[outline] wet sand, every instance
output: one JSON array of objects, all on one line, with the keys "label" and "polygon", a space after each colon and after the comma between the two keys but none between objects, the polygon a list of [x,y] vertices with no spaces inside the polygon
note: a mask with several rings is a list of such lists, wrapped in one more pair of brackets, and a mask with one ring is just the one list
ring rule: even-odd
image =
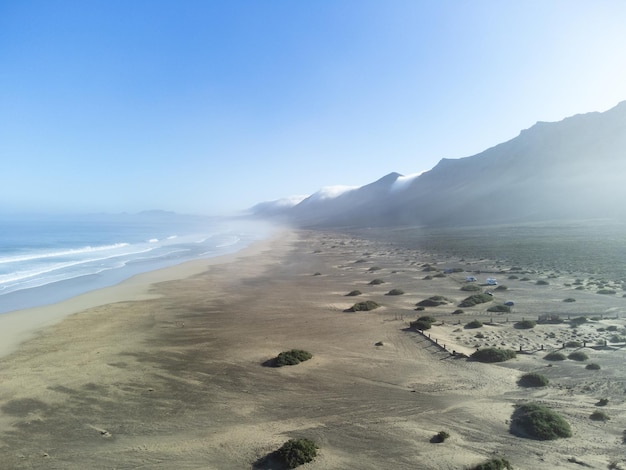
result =
[{"label": "wet sand", "polygon": [[[3,334],[14,339],[0,359],[0,460],[2,468],[114,469],[271,468],[260,460],[291,437],[308,437],[321,447],[317,459],[301,468],[334,469],[463,469],[496,456],[504,456],[518,469],[578,468],[606,468],[612,462],[623,462],[626,377],[623,348],[592,348],[606,336],[608,326],[624,327],[623,298],[565,287],[571,280],[554,278],[546,287],[510,279],[506,296],[517,300],[513,314],[489,314],[484,304],[452,314],[467,293],[460,291],[466,272],[424,279],[453,264],[484,272],[494,269],[489,260],[458,260],[335,233],[288,231],[236,254],[213,260],[202,260],[142,275],[115,287],[98,291],[34,312],[19,312],[32,319],[13,328],[2,328]],[[574,437],[545,443],[510,435],[509,420],[515,404],[535,400],[558,410],[572,425]],[[548,364],[539,348],[559,348],[569,337],[589,338],[588,347],[582,348],[602,370],[590,371],[576,361]],[[476,363],[450,354],[451,350],[468,352],[493,344],[527,352],[501,365]],[[514,328],[515,320],[536,317],[547,311],[565,316],[585,314],[597,319],[574,330],[566,324],[540,325],[529,331]],[[286,349],[301,348],[314,354],[312,359],[293,367],[271,368],[262,364]],[[548,388],[524,389],[516,384],[522,372],[539,370],[552,380]],[[429,338],[409,328],[409,322],[423,313],[437,317]],[[435,294],[452,298],[453,304],[414,311],[416,303]],[[610,399],[603,410],[612,417],[607,423],[588,419],[600,397]],[[345,312],[354,302],[370,298],[383,306],[371,312]],[[476,317],[484,322],[482,339],[463,325]],[[429,441],[441,429],[452,436],[440,445]],[[33,328],[43,316],[53,315],[49,325],[33,333]],[[405,295],[386,295],[391,288],[401,288]],[[373,278],[384,278],[385,284],[369,285]],[[447,352],[433,342],[434,338],[446,344]],[[575,303],[562,303],[569,296],[578,298]],[[362,296],[345,296],[357,288]],[[428,262],[436,271],[423,272]]]}]

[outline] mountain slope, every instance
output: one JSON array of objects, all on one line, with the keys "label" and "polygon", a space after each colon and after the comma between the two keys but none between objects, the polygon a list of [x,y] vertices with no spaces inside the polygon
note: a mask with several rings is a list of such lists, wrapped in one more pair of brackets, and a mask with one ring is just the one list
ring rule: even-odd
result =
[{"label": "mountain slope", "polygon": [[400,187],[397,183],[401,175],[392,172],[375,182],[332,198],[310,197],[281,212],[297,225],[324,226],[391,226],[412,224],[435,225],[476,225],[561,219],[610,218],[625,218],[626,210],[623,203],[626,199],[626,101],[608,111],[578,115],[553,123],[539,122],[513,139],[473,156],[459,159],[443,159],[432,169]]}]

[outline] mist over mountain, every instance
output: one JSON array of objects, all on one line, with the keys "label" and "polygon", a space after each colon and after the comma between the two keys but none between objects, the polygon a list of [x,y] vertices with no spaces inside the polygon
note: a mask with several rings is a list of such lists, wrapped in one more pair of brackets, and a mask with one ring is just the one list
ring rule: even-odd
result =
[{"label": "mist over mountain", "polygon": [[265,202],[251,209],[258,216],[280,217],[300,226],[341,226],[370,227],[416,225],[438,226],[483,225],[558,220],[573,220],[605,218],[623,220],[626,214],[626,100],[608,111],[579,114],[554,123],[539,122],[516,137],[473,156],[457,159],[442,159],[433,169],[413,178],[407,178],[397,173],[391,173],[368,185],[331,195],[319,192],[293,205]]}]

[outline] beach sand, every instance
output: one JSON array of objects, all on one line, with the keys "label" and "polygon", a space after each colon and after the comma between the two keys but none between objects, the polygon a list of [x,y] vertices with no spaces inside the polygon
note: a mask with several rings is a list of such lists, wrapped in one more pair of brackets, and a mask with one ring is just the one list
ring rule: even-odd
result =
[{"label": "beach sand", "polygon": [[[573,290],[568,279],[553,279],[546,287],[518,280],[509,280],[506,294],[517,301],[511,314],[489,314],[484,304],[453,314],[468,293],[460,291],[466,272],[425,279],[424,264],[429,262],[439,273],[452,262],[483,273],[493,269],[489,260],[456,260],[335,233],[287,231],[230,256],[193,262],[141,275],[118,285],[40,309],[14,313],[0,320],[4,355],[0,360],[0,468],[93,469],[204,469],[275,468],[261,460],[292,437],[312,438],[321,448],[315,461],[300,468],[323,469],[462,469],[502,455],[517,469],[606,468],[611,462],[624,466],[624,448],[626,374],[622,347],[592,348],[609,336],[608,327],[624,328],[623,298]],[[572,425],[573,438],[540,442],[515,436],[508,431],[513,405],[536,400],[560,412]],[[543,359],[544,353],[572,339],[588,340],[587,347],[564,349],[585,351],[602,370],[588,371],[584,363],[568,360],[553,364]],[[502,364],[483,364],[450,354],[452,350],[467,353],[492,344],[525,352]],[[574,329],[567,324],[539,325],[531,330],[515,329],[517,319],[536,319],[541,313],[594,316],[594,321]],[[314,358],[296,366],[275,368],[262,365],[278,353],[293,348],[308,350]],[[521,374],[538,370],[552,381],[548,387],[529,389],[516,385]],[[424,314],[436,316],[438,322],[424,335],[409,329],[409,322]],[[436,294],[448,297],[455,303],[415,312],[415,303]],[[344,312],[359,300],[374,300],[383,306],[371,312]],[[602,397],[610,399],[602,409],[612,418],[607,422],[588,419]],[[432,436],[444,429],[451,437],[443,443],[431,443]],[[477,330],[463,328],[474,317],[488,324]],[[404,290],[405,295],[385,295],[392,287]],[[360,297],[345,296],[354,289],[363,291]],[[385,279],[385,284],[369,285],[373,278]],[[564,297],[576,297],[576,303],[563,303]]]}]

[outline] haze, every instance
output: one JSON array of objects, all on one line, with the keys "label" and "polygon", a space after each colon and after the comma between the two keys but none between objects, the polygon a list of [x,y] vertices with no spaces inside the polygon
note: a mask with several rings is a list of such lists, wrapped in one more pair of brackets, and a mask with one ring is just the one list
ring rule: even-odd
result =
[{"label": "haze", "polygon": [[394,170],[408,176],[431,168],[442,158],[463,158],[510,139],[537,121],[555,121],[577,113],[608,110],[626,97],[626,58],[622,50],[626,40],[626,4],[621,1],[430,2],[361,0],[300,2],[110,1],[5,1],[0,4],[0,157],[3,163],[0,191],[0,212],[114,212],[159,209],[206,214],[232,213],[269,199],[310,194],[325,186],[362,186]]}]

